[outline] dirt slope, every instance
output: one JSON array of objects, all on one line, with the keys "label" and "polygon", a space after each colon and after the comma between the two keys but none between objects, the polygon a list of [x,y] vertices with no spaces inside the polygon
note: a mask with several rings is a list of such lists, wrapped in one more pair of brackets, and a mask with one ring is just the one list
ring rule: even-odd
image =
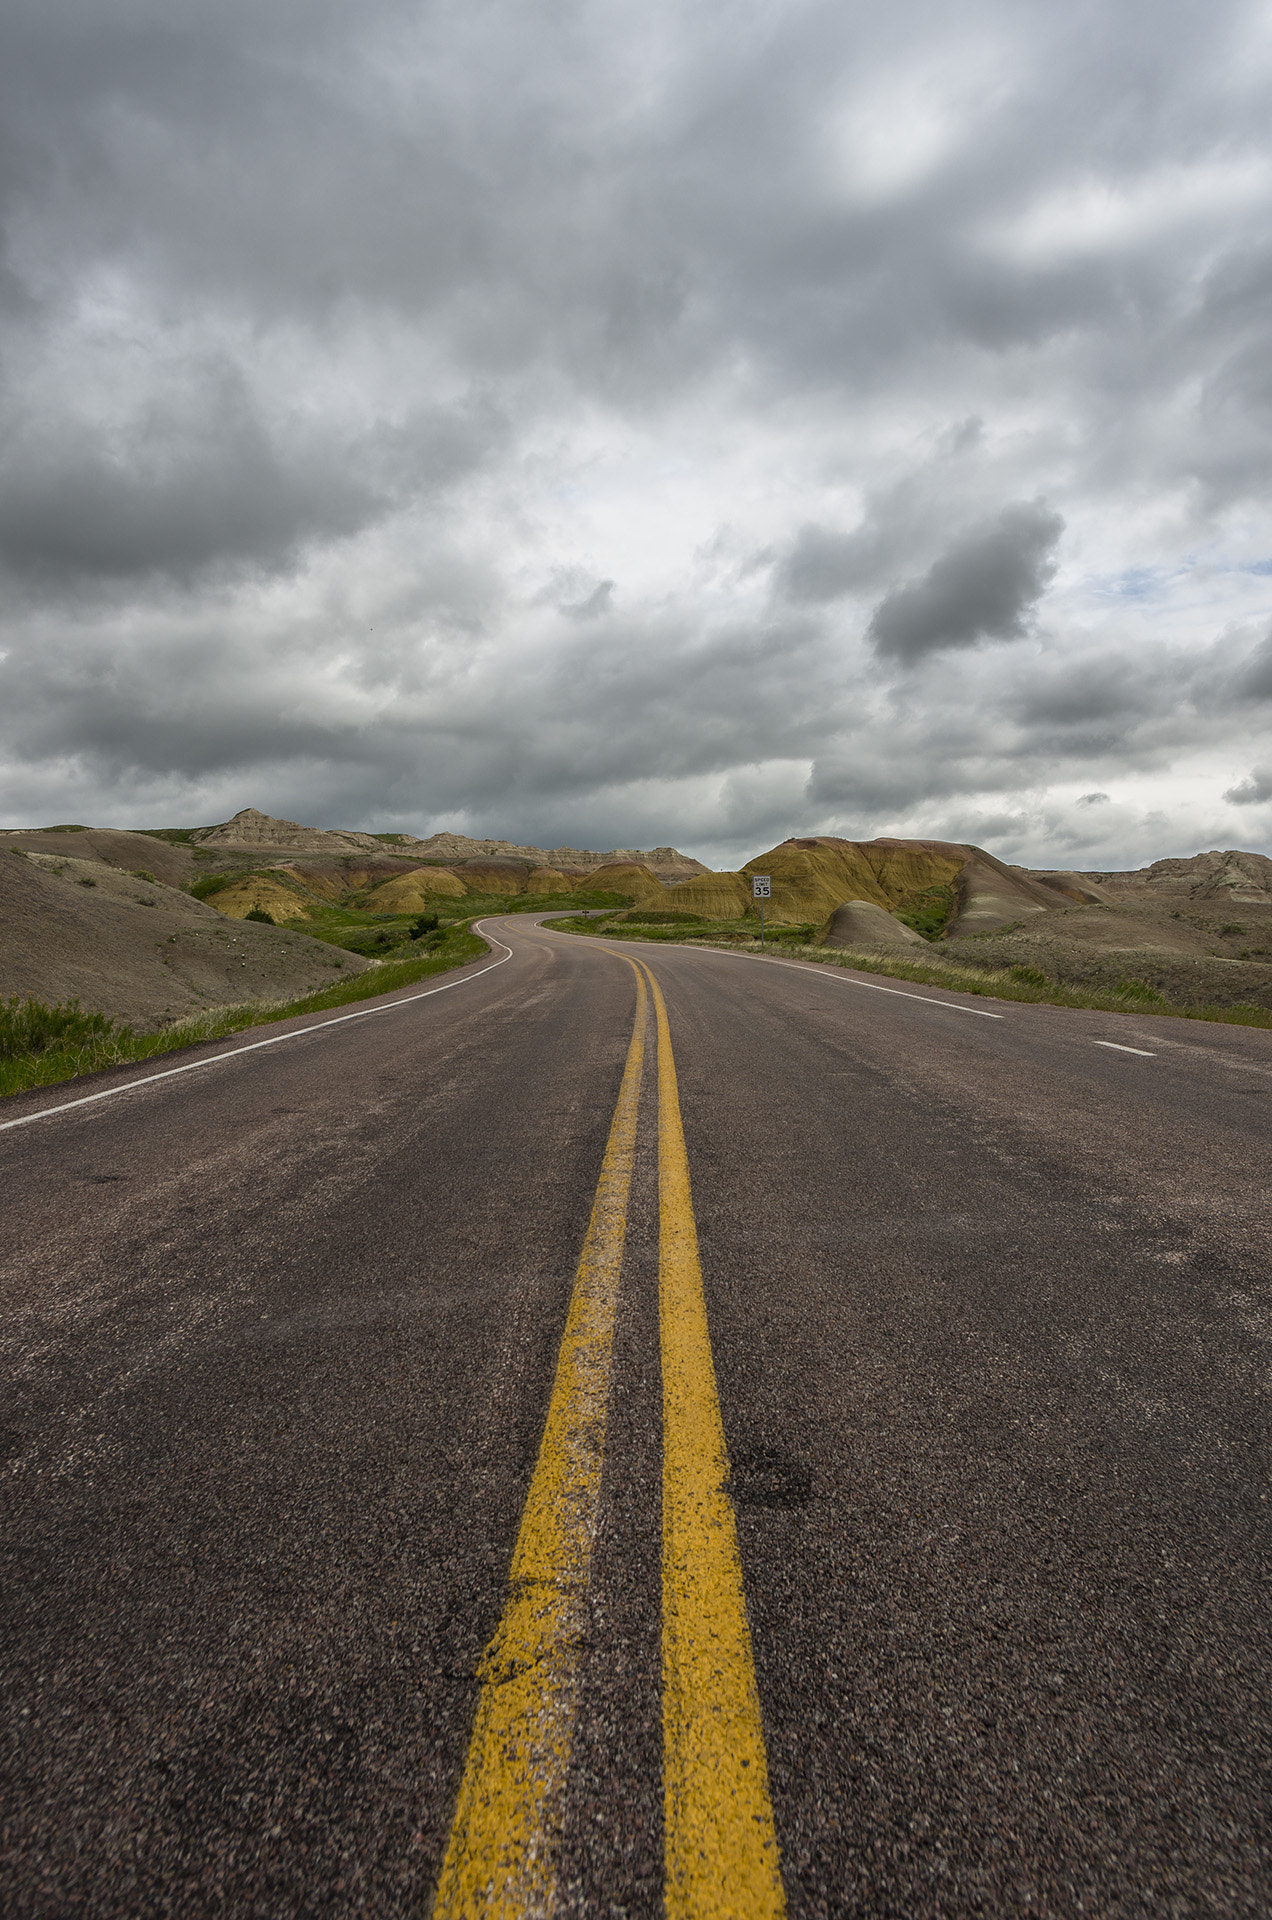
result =
[{"label": "dirt slope", "polygon": [[0,995],[31,995],[49,1003],[77,996],[83,1004],[148,1030],[208,1006],[298,996],[365,969],[367,961],[298,933],[230,919],[173,888],[140,882],[101,863],[0,850]]},{"label": "dirt slope", "polygon": [[142,868],[169,885],[179,886],[188,880],[196,868],[190,849],[165,842],[141,833],[112,829],[93,828],[74,830],[0,830],[0,851],[7,847],[65,858],[93,861],[130,873]]},{"label": "dirt slope", "polygon": [[822,938],[822,944],[853,949],[865,948],[895,952],[926,949],[927,945],[923,938],[885,909],[872,902],[856,900],[836,909]]}]

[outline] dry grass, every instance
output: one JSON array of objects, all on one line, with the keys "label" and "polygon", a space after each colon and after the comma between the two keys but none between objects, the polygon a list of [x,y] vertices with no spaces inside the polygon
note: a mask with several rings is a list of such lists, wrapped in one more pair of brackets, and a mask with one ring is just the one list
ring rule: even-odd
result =
[{"label": "dry grass", "polygon": [[[1010,1001],[1208,1021],[1272,1029],[1272,1011],[1252,1005],[1174,1004],[1152,985],[1128,977],[1111,990],[1093,990],[1053,982],[1035,966],[1019,965],[1004,969],[971,968],[933,958],[911,959],[891,955],[829,948],[804,943],[783,945],[784,955],[806,961],[867,972],[967,994]],[[759,940],[728,941],[729,950],[759,954]],[[682,943],[709,947],[716,943],[698,936]]]}]

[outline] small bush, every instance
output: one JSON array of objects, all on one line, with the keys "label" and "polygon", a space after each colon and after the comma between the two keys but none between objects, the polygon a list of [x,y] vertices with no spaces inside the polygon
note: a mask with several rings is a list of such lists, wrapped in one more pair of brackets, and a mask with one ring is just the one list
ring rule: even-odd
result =
[{"label": "small bush", "polygon": [[412,938],[419,938],[428,933],[436,930],[439,924],[439,916],[437,912],[426,912],[419,915],[411,925],[410,931]]},{"label": "small bush", "polygon": [[274,926],[276,924],[272,915],[267,911],[259,907],[254,907],[243,917],[248,921]]},{"label": "small bush", "polygon": [[1120,981],[1114,991],[1119,997],[1137,1004],[1152,1005],[1166,1005],[1166,997],[1162,992],[1143,981],[1130,979]]},{"label": "small bush", "polygon": [[1009,968],[1010,977],[1023,984],[1044,988],[1049,987],[1051,983],[1047,975],[1040,969],[1031,965],[1017,964]]},{"label": "small bush", "polygon": [[151,884],[157,884],[154,873],[145,869],[137,869],[132,871],[135,878]]},{"label": "small bush", "polygon": [[230,885],[237,876],[229,873],[223,873],[204,876],[193,882],[188,889],[191,895],[200,900],[205,900]]},{"label": "small bush", "polygon": [[54,1048],[80,1047],[107,1039],[115,1030],[115,1022],[102,1013],[83,1011],[77,999],[49,1006],[33,998],[21,999],[14,995],[8,1001],[0,1000],[0,1058],[11,1059],[21,1055],[40,1054]]},{"label": "small bush", "polygon": [[96,887],[98,883],[95,878],[88,876],[83,876],[78,882],[81,886],[90,888]]},{"label": "small bush", "polygon": [[1246,930],[1243,925],[1236,923],[1227,923],[1219,929],[1220,936],[1243,935]]}]

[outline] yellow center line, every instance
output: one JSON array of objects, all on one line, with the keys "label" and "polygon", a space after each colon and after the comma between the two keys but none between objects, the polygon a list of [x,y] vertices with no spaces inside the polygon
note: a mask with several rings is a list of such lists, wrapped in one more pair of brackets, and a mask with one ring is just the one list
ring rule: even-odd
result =
[{"label": "yellow center line", "polygon": [[647,1008],[646,984],[630,960],[636,975],[637,1003],[632,1038],[575,1281],[544,1432],[512,1560],[509,1595],[500,1625],[480,1664],[481,1691],[459,1798],[433,1909],[434,1920],[547,1915],[554,1910],[564,1788],[572,1741],[591,1556],[599,1504],[614,1327],[638,1119]]},{"label": "yellow center line", "polygon": [[663,1690],[666,1913],[669,1920],[775,1920],[785,1908],[734,1512],[727,1488],[729,1466],[710,1343],[681,1112],[665,1002],[653,973],[645,966],[655,1005],[658,1041],[660,1246],[660,1316],[663,1394]]}]

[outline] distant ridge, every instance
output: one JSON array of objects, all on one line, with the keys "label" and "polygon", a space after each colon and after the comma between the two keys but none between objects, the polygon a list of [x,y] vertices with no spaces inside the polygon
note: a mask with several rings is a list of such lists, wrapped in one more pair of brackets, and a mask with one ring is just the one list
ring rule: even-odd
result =
[{"label": "distant ridge", "polygon": [[563,847],[545,849],[498,839],[479,839],[443,831],[423,839],[409,834],[377,835],[350,829],[323,830],[268,816],[254,808],[246,808],[221,825],[200,829],[191,835],[191,844],[214,848],[236,848],[294,852],[350,852],[395,853],[448,863],[480,858],[513,859],[566,872],[584,872],[610,864],[643,864],[663,878],[685,878],[710,871],[703,864],[671,847],[601,851]]},{"label": "distant ridge", "polygon": [[348,830],[331,831],[306,827],[298,823],[271,817],[253,808],[242,809],[227,823],[198,830],[191,835],[191,844],[211,847],[280,849],[309,852],[347,850],[383,852],[385,844],[371,834]]}]

